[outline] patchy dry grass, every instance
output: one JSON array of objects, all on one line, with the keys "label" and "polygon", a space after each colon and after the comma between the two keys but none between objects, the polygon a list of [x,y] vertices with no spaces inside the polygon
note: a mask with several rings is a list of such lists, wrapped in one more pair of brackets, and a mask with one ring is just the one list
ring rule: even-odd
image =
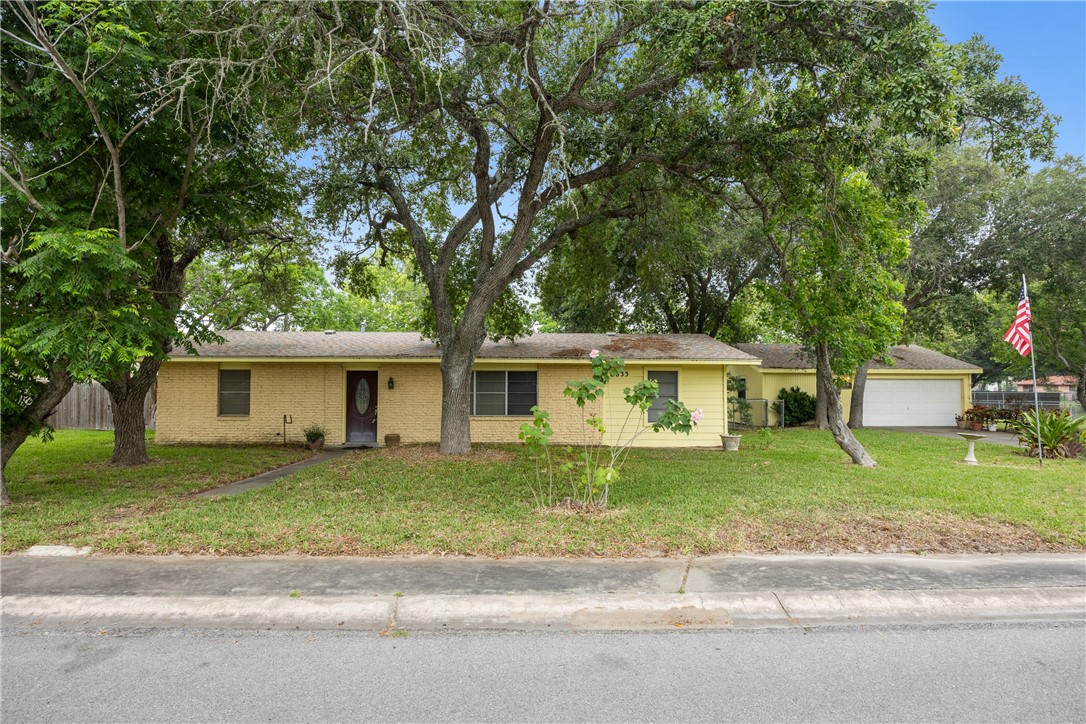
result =
[{"label": "patchy dry grass", "polygon": [[[612,508],[601,516],[534,508],[528,486],[533,477],[533,464],[517,446],[479,446],[468,456],[441,457],[432,446],[405,446],[386,450],[352,452],[326,464],[309,468],[259,491],[215,500],[192,499],[173,488],[96,513],[92,494],[81,508],[86,513],[69,528],[38,526],[37,542],[66,543],[116,553],[168,553],[362,555],[421,553],[506,556],[640,556],[743,551],[919,551],[942,552],[1061,551],[1086,549],[1086,465],[1081,461],[1049,461],[1043,470],[1012,448],[978,443],[979,466],[959,465],[965,447],[961,441],[886,431],[861,431],[860,437],[881,465],[873,471],[850,465],[826,432],[798,430],[778,434],[769,447],[726,454],[710,450],[636,450],[611,496]],[[17,489],[16,517],[23,505],[39,506],[21,519],[25,525],[62,501],[30,503],[31,491]]]}]

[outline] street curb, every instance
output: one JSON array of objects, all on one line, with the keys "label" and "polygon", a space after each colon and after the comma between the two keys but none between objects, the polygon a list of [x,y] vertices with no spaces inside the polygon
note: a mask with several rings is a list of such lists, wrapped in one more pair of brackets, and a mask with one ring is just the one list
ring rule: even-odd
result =
[{"label": "street curb", "polygon": [[351,629],[388,633],[400,630],[572,630],[743,629],[879,624],[914,624],[1054,620],[1086,621],[1086,589],[1079,587],[947,590],[671,594],[453,595],[267,597],[259,596],[5,596],[0,602],[0,613],[4,618],[66,624],[181,625],[230,628]]}]

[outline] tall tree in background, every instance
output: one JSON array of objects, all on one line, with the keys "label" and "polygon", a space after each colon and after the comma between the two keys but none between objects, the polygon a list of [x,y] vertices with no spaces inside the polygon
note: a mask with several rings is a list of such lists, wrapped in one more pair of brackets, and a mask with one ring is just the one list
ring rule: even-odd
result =
[{"label": "tall tree in background", "polygon": [[238,254],[212,252],[193,264],[188,278],[185,305],[215,330],[248,329],[294,331],[317,331],[326,330],[357,331],[364,326],[367,331],[419,331],[426,300],[425,290],[394,262],[369,269],[366,297],[336,288],[326,277],[323,269],[316,260],[295,246],[258,245],[246,248]]},{"label": "tall tree in background", "polygon": [[994,309],[978,294],[988,286],[991,267],[979,254],[995,222],[996,205],[1011,178],[1008,173],[985,157],[985,149],[979,145],[947,146],[938,152],[929,182],[919,195],[927,209],[921,224],[911,237],[909,258],[902,266],[906,314],[903,342],[922,345],[951,356],[967,360],[983,368],[982,380],[1000,377],[1006,366],[992,358],[992,342],[1003,333],[994,331],[991,319]]},{"label": "tall tree in background", "polygon": [[[1004,328],[1009,326],[1022,274],[1028,278],[1033,319],[1031,325],[1039,374],[1071,375],[1077,378],[1076,389],[1079,401],[1086,400],[1086,169],[1081,158],[1065,157],[1055,164],[1011,183],[995,208],[992,229],[980,252],[981,257],[993,270],[990,288],[1000,295],[1003,301],[1000,319]],[[1005,344],[996,343],[996,351],[1017,374],[1029,376],[1020,356],[1006,353]]]},{"label": "tall tree in background", "polygon": [[[256,103],[255,90],[241,65],[232,72],[207,76],[188,63],[195,57],[219,55],[215,37],[191,31],[221,7],[210,3],[118,3],[54,2],[43,4],[12,0],[4,3],[4,94],[15,102],[5,104],[3,137],[5,193],[19,196],[21,237],[29,240],[46,231],[91,229],[113,228],[117,246],[143,270],[130,280],[134,290],[129,300],[145,324],[140,354],[105,358],[90,373],[110,391],[115,427],[114,464],[129,465],[147,462],[142,406],[160,365],[175,344],[210,338],[209,333],[181,307],[186,269],[208,247],[283,236],[277,222],[279,210],[298,204],[286,186],[288,168],[277,141],[241,101]],[[7,247],[13,259],[38,248],[19,239]]]},{"label": "tall tree in background", "polygon": [[718,198],[701,195],[684,188],[663,189],[647,204],[644,215],[636,219],[601,222],[579,231],[549,258],[538,283],[543,308],[568,331],[625,331],[705,334],[726,342],[747,341],[755,333],[746,322],[740,295],[768,272],[768,254],[756,227]]}]

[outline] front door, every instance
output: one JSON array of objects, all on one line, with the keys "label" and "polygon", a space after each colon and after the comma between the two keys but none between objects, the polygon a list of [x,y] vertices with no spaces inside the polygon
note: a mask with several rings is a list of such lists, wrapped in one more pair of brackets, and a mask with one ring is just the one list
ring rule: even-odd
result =
[{"label": "front door", "polygon": [[377,371],[348,371],[346,377],[347,442],[376,442],[377,420]]}]

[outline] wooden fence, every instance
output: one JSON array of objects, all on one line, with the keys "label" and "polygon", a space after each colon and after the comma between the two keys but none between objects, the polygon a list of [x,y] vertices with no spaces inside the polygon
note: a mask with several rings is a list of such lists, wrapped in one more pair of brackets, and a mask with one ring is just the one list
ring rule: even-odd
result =
[{"label": "wooden fence", "polygon": [[[113,421],[109,395],[105,388],[97,382],[90,382],[75,385],[47,421],[54,429],[86,429],[109,430],[113,429]],[[148,429],[155,429],[156,390],[153,386],[144,401],[144,416],[145,424]]]}]

